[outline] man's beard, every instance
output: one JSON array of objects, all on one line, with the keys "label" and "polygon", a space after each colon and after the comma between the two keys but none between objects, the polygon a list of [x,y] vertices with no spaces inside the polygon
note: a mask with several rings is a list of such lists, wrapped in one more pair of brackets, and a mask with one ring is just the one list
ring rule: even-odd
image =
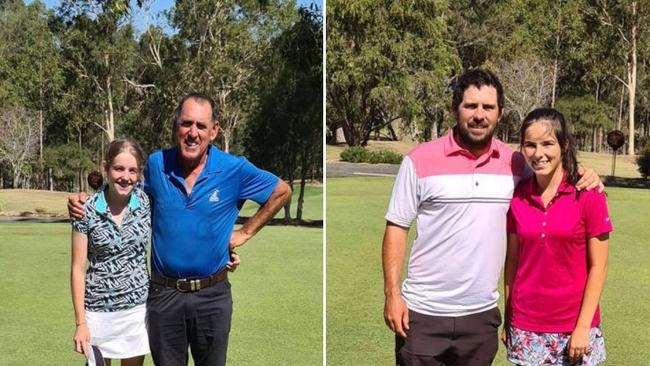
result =
[{"label": "man's beard", "polygon": [[486,127],[486,133],[480,137],[472,134],[468,129],[458,126],[457,125],[454,129],[456,135],[459,140],[464,146],[470,150],[481,150],[489,146],[491,142],[494,132],[495,127],[489,128],[491,127]]}]

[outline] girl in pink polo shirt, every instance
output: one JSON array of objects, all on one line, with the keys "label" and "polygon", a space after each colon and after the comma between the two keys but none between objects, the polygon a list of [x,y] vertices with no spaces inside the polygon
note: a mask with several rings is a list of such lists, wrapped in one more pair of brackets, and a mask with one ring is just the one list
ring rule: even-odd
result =
[{"label": "girl in pink polo shirt", "polygon": [[534,174],[519,184],[515,191],[508,216],[508,245],[505,268],[505,326],[502,338],[506,345],[508,360],[519,365],[597,365],[605,360],[604,340],[600,325],[599,299],[603,289],[606,276],[609,234],[612,230],[604,193],[595,190],[579,192],[574,188],[578,178],[575,147],[566,122],[562,114],[551,108],[540,108],[529,113],[521,128],[521,150]]}]

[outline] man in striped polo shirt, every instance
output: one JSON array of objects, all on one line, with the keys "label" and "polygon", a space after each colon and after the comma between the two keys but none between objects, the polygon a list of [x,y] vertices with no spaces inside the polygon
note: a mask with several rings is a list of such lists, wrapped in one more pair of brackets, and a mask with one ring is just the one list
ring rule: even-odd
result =
[{"label": "man in striped polo shirt", "polygon": [[[402,366],[439,365],[490,365],[496,353],[498,345],[497,331],[502,319],[497,306],[499,277],[505,259],[506,216],[515,186],[530,173],[522,156],[504,143],[493,138],[495,127],[503,115],[504,97],[503,88],[497,77],[487,70],[475,69],[460,76],[454,85],[451,109],[458,123],[449,134],[436,140],[419,145],[404,158],[395,182],[387,214],[382,254],[384,274],[385,308],[384,313],[386,324],[396,335],[396,364]],[[417,234],[410,254],[407,277],[399,288],[409,226],[416,220]],[[601,180],[589,169],[579,184],[580,188],[598,186]]]}]

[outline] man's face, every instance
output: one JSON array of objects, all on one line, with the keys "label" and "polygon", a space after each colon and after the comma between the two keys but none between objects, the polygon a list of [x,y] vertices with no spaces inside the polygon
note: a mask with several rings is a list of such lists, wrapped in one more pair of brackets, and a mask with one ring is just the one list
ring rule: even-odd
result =
[{"label": "man's face", "polygon": [[180,164],[193,166],[199,163],[206,156],[208,147],[216,137],[218,132],[218,124],[212,120],[212,110],[209,102],[190,98],[183,103],[179,116],[177,120],[176,133],[177,144],[180,152]]},{"label": "man's face", "polygon": [[458,144],[474,153],[483,153],[489,146],[497,123],[500,119],[502,114],[497,102],[497,89],[491,86],[483,86],[479,88],[471,86],[465,90],[462,101],[454,113],[457,120]]}]

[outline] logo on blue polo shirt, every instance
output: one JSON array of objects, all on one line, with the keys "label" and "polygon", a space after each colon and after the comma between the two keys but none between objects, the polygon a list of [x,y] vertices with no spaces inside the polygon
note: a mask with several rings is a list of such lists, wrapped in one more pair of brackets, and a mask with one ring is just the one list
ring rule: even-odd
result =
[{"label": "logo on blue polo shirt", "polygon": [[213,193],[209,196],[209,201],[212,202],[218,202],[219,200],[219,190],[217,189],[215,189]]}]

